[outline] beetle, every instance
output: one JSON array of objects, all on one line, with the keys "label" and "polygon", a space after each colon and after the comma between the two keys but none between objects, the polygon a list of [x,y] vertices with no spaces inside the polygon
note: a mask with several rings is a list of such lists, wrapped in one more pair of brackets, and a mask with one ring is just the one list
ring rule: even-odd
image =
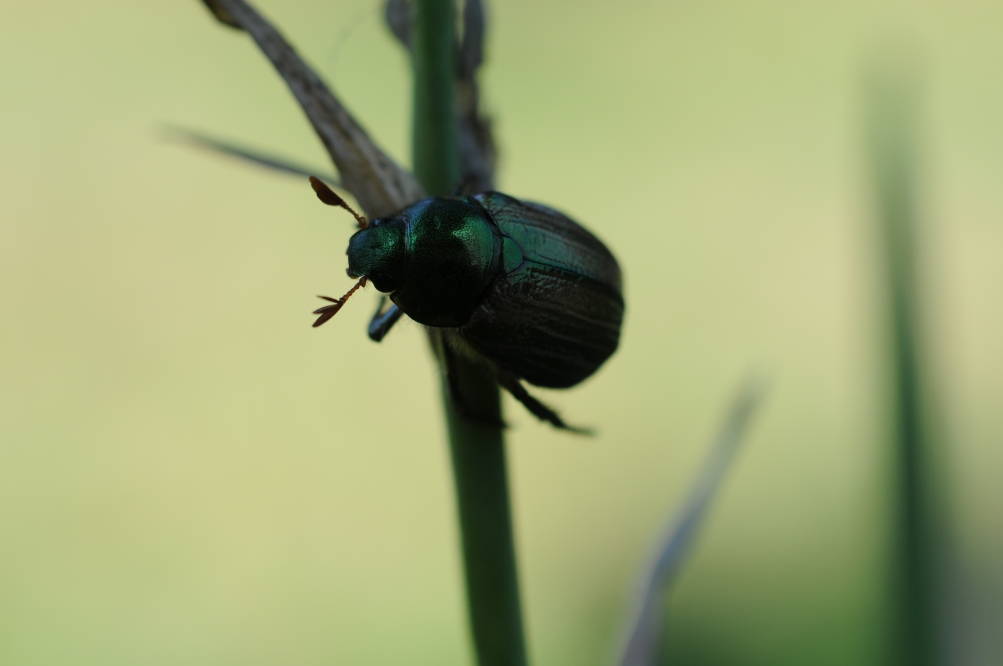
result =
[{"label": "beetle", "polygon": [[[355,291],[369,282],[386,295],[369,326],[369,337],[378,343],[404,314],[425,326],[441,329],[447,354],[471,354],[489,364],[499,384],[537,416],[559,428],[576,430],[527,392],[520,380],[544,388],[570,388],[590,376],[617,350],[624,309],[620,268],[610,251],[592,234],[559,211],[494,191],[456,198],[429,197],[389,217],[368,221],[320,180],[311,176],[310,182],[322,202],[347,209],[360,225],[348,244],[348,275],[359,282],[341,299],[320,296],[331,303],[316,310],[315,328],[332,318]],[[445,359],[454,403],[459,399]]]}]

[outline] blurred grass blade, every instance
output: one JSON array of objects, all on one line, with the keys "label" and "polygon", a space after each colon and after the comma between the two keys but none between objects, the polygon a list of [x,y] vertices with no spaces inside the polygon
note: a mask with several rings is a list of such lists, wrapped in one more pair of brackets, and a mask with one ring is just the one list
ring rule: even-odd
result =
[{"label": "blurred grass blade", "polygon": [[291,160],[255,150],[230,142],[212,137],[189,129],[169,125],[164,127],[164,135],[168,140],[198,147],[215,153],[246,162],[252,163],[272,171],[299,176],[315,176],[332,186],[339,187],[338,180],[333,174],[325,173],[325,169],[299,164]]},{"label": "blurred grass blade", "polygon": [[653,666],[658,663],[661,644],[662,618],[662,606],[665,595],[678,575],[705,519],[712,500],[716,495],[742,441],[750,421],[765,392],[765,385],[760,378],[747,379],[735,397],[722,423],[698,477],[690,491],[684,507],[670,522],[637,586],[631,612],[616,663],[620,666]]},{"label": "blurred grass blade", "polygon": [[370,218],[391,214],[425,197],[424,190],[412,174],[395,163],[376,145],[320,78],[300,57],[277,30],[244,0],[202,0],[217,19],[229,26],[244,30],[250,35],[288,85],[331,157],[341,177],[342,186],[352,193]]},{"label": "blurred grass blade", "polygon": [[931,499],[933,471],[929,460],[931,444],[924,407],[925,385],[920,346],[915,238],[917,219],[916,205],[917,131],[919,88],[915,68],[895,59],[871,75],[867,92],[868,135],[879,227],[883,242],[890,324],[890,347],[893,396],[895,487],[892,557],[892,663],[904,666],[930,666],[937,663],[936,570],[934,545],[939,537]]}]

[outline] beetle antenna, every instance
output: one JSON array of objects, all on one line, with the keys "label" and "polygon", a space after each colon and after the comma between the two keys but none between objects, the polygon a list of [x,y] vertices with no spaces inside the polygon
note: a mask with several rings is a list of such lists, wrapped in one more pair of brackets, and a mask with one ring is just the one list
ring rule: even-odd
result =
[{"label": "beetle antenna", "polygon": [[309,180],[318,198],[327,205],[340,207],[350,212],[356,219],[360,229],[366,229],[369,225],[367,219],[358,213],[348,205],[346,201],[337,194],[325,183],[317,177],[310,176]]},{"label": "beetle antenna", "polygon": [[317,296],[322,299],[328,301],[333,304],[324,306],[314,311],[313,314],[320,315],[313,325],[313,327],[318,327],[322,325],[334,316],[342,307],[351,295],[361,287],[365,286],[367,282],[367,277],[363,276],[344,296],[339,299],[334,299],[327,296]]}]

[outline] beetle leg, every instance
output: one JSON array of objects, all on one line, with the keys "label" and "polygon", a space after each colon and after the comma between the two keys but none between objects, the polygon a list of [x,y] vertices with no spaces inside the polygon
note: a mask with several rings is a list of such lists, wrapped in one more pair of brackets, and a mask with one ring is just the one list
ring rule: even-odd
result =
[{"label": "beetle leg", "polygon": [[385,311],[384,308],[389,299],[384,295],[381,299],[379,306],[370,323],[368,329],[368,334],[371,339],[376,342],[380,342],[394,325],[401,317],[403,312],[396,304],[392,304]]},{"label": "beetle leg", "polygon": [[458,371],[457,353],[444,338],[440,337],[441,347],[439,347],[444,368],[450,401],[455,412],[465,419],[497,428],[505,428],[506,424],[502,420],[479,414],[471,409],[464,399],[461,383]]},{"label": "beetle leg", "polygon": [[521,403],[533,414],[542,420],[548,422],[557,428],[580,434],[589,435],[594,434],[591,429],[572,426],[565,423],[555,411],[545,405],[528,393],[519,380],[511,374],[502,372],[498,376],[499,384],[508,391],[517,400]]}]

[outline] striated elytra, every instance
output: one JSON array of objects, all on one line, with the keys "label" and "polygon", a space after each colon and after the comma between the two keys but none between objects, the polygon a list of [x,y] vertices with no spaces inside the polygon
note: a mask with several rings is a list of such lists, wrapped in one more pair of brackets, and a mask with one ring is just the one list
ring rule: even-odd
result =
[{"label": "striated elytra", "polygon": [[[559,427],[571,429],[556,414],[527,393],[518,380],[542,387],[568,388],[591,376],[617,348],[624,309],[619,266],[611,253],[595,236],[566,216],[549,208],[494,191],[461,198],[428,198],[392,216],[368,222],[356,213],[360,228],[348,241],[348,275],[360,279],[351,293],[316,311],[319,326],[332,316],[356,288],[369,282],[389,297],[370,323],[369,336],[379,342],[402,314],[426,326],[442,329],[446,353],[474,354],[489,364],[501,385],[539,417]],[[351,210],[344,201],[319,180],[310,179],[321,201]]]}]

